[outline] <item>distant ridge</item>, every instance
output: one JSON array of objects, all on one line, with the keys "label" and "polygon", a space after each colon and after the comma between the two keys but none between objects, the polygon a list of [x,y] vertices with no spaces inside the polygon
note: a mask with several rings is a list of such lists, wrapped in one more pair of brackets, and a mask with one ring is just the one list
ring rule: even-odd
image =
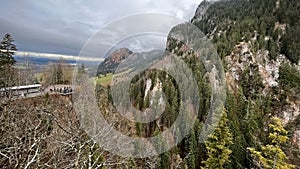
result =
[{"label": "distant ridge", "polygon": [[126,48],[120,48],[115,51],[109,56],[99,65],[97,73],[97,76],[106,74],[110,73],[114,73],[114,72],[117,68],[120,63],[126,58],[133,53],[132,51]]},{"label": "distant ridge", "polygon": [[[26,62],[26,59],[28,59],[29,64],[39,65],[41,66],[46,65],[50,62],[55,62],[59,60],[60,59],[44,58],[33,57],[27,56],[29,57],[19,56],[14,56],[14,57],[17,62],[18,65],[18,63],[22,63]],[[76,63],[76,60],[63,60],[67,63],[74,64]]]}]

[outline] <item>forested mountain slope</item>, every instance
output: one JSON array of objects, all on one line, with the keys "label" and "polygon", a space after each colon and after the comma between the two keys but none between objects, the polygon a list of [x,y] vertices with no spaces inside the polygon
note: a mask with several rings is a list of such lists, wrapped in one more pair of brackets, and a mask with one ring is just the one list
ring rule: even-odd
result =
[{"label": "forested mountain slope", "polygon": [[[190,169],[207,168],[211,169],[220,168],[300,168],[300,68],[299,64],[300,52],[300,0],[221,0],[219,1],[203,1],[199,6],[191,22],[210,39],[218,52],[221,64],[209,65],[202,57],[210,56],[211,48],[204,48],[201,55],[194,51],[193,45],[204,40],[196,36],[187,23],[176,26],[170,32],[167,43],[167,51],[184,62],[191,71],[172,76],[162,70],[152,69],[143,70],[132,78],[129,87],[129,94],[131,105],[145,114],[152,114],[151,106],[165,111],[156,119],[148,123],[135,123],[122,116],[114,105],[112,85],[102,86],[98,84],[95,88],[98,106],[103,116],[110,124],[107,129],[115,129],[127,136],[138,138],[147,138],[158,135],[170,128],[176,120],[182,106],[182,94],[177,80],[178,76],[193,76],[197,84],[198,92],[187,90],[182,92],[199,97],[199,106],[194,124],[186,137],[170,150],[155,157],[139,158],[130,158],[122,157],[106,151],[83,130],[79,115],[75,112],[76,105],[72,97],[76,98],[79,91],[87,91],[85,86],[76,88],[75,94],[69,97],[53,94],[21,100],[13,100],[0,106],[0,168],[160,168],[164,169],[175,168],[186,168]],[[212,99],[218,99],[220,95],[212,92],[215,86],[210,83],[212,75],[219,74],[225,79],[225,102],[220,111],[221,117],[215,131],[203,142],[201,134],[209,115]],[[127,49],[121,49],[106,59],[99,68],[98,74],[113,73],[124,59],[130,57],[137,60],[137,65],[125,61],[125,68],[118,71],[116,75],[124,77],[132,71],[131,67],[142,67],[152,59],[147,57],[149,53],[133,54]],[[192,120],[188,117],[180,120],[180,126],[175,126],[176,132],[169,135],[167,142],[160,140],[154,140],[151,144],[152,148],[159,151],[170,142],[175,142],[186,129],[187,124]],[[189,45],[177,40],[172,36],[181,34],[189,34],[188,39]],[[216,68],[224,68],[224,73],[210,71]],[[182,80],[185,86],[190,86],[191,82]],[[183,110],[190,116],[192,108]],[[162,65],[167,64],[170,60],[163,60]],[[115,82],[119,85],[125,78]],[[152,55],[157,55],[158,51],[152,51]],[[140,144],[135,147],[139,153]],[[81,73],[80,77],[87,78]],[[104,138],[111,138],[104,134]]]},{"label": "forested mountain slope", "polygon": [[106,58],[105,59],[99,66],[97,72],[97,76],[102,75],[104,75],[110,73],[114,73],[120,63],[127,57],[131,54],[133,53],[133,52],[126,48],[122,48],[113,52]]},{"label": "forested mountain slope", "polygon": [[[207,117],[212,96],[212,87],[209,81],[208,71],[204,62],[199,62],[199,55],[193,52],[192,47],[171,37],[181,32],[186,34],[191,31],[187,41],[191,44],[199,43],[201,39],[197,39],[194,32],[183,24],[175,27],[171,30],[167,43],[167,50],[184,60],[193,73],[198,84],[200,100],[198,116],[194,128],[186,138],[176,147],[154,159],[155,168],[237,168],[284,168],[300,167],[300,81],[300,68],[299,64],[300,56],[299,46],[300,42],[300,2],[296,0],[222,0],[218,1],[203,1],[199,6],[191,22],[209,38],[215,46],[225,71],[226,87],[226,100],[222,118],[217,129],[205,143],[201,143],[200,138],[201,130]],[[178,114],[180,103],[180,94],[175,80],[163,72],[154,70],[148,70],[137,75],[131,82],[130,95],[133,106],[142,111],[147,112],[156,91],[164,92],[166,101],[165,111],[160,118],[148,124],[139,123],[129,125],[134,135],[141,137],[149,137],[161,133],[173,123]],[[106,103],[99,103],[101,108],[105,108],[108,104],[113,111],[110,95],[110,90],[99,86],[97,89],[99,98],[106,98]],[[134,164],[138,167],[144,168],[151,159],[137,159]],[[203,52],[209,52],[205,48]],[[126,120],[120,123],[126,124]]]},{"label": "forested mountain slope", "polygon": [[191,20],[194,24],[212,39],[223,62],[224,67],[226,71],[226,78],[228,86],[227,105],[228,116],[234,140],[233,152],[231,156],[231,162],[230,166],[234,168],[243,166],[246,167],[252,166],[256,159],[247,152],[246,147],[266,144],[268,140],[266,133],[271,116],[276,116],[280,117],[289,133],[289,140],[283,149],[288,154],[291,161],[299,167],[300,158],[299,154],[300,144],[299,136],[300,130],[300,125],[299,121],[300,115],[300,69],[299,65],[300,53],[300,2],[296,0],[287,1],[281,0],[226,0],[222,1],[208,2],[204,1],[199,7],[207,11],[200,15],[196,12],[195,17]]}]

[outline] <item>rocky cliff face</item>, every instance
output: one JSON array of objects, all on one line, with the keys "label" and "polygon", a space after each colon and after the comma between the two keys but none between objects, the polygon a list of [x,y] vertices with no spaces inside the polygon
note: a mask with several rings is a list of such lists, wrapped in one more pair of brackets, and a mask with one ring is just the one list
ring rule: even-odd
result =
[{"label": "rocky cliff face", "polygon": [[[291,134],[291,143],[300,149],[300,101],[299,86],[290,90],[285,87],[289,84],[282,79],[280,83],[280,70],[283,65],[288,65],[295,70],[300,70],[300,63],[293,63],[294,61],[284,54],[284,50],[281,46],[283,37],[288,33],[287,29],[294,23],[289,23],[288,19],[292,19],[294,15],[290,16],[280,12],[286,10],[282,1],[271,1],[261,4],[256,1],[246,1],[231,0],[227,1],[220,1],[213,3],[205,1],[201,3],[196,11],[192,21],[200,29],[207,34],[207,36],[213,40],[223,61],[224,67],[226,71],[226,79],[228,86],[230,92],[237,94],[243,90],[250,89],[246,91],[242,91],[246,101],[255,104],[252,99],[247,97],[255,95],[259,95],[272,98],[271,114],[280,117]],[[253,19],[258,16],[259,18],[270,17],[265,26],[264,19]],[[292,2],[288,5],[293,6],[299,6],[299,2]],[[259,8],[266,9],[266,12],[258,12]],[[261,24],[257,25],[253,22],[258,22]],[[284,17],[289,18],[284,20]]]},{"label": "rocky cliff face", "polygon": [[192,23],[194,22],[201,21],[199,20],[203,19],[204,15],[208,8],[208,6],[213,2],[207,2],[209,1],[205,0],[201,2],[198,7],[193,18],[192,19]]},{"label": "rocky cliff face", "polygon": [[[272,87],[278,87],[279,69],[280,65],[284,63],[289,63],[289,62],[284,55],[278,56],[276,60],[270,60],[268,54],[269,56],[269,50],[260,50],[256,52],[253,52],[251,43],[242,42],[235,46],[231,54],[225,57],[227,71],[226,74],[227,81],[231,90],[236,90],[239,86],[240,77],[245,70],[250,67],[258,67],[258,75],[262,78],[263,88],[263,92],[265,95],[269,93]],[[251,68],[250,72],[250,76],[254,76],[253,70]]]},{"label": "rocky cliff face", "polygon": [[[226,76],[226,80],[228,84],[229,89],[234,92],[238,92],[238,91],[241,86],[241,77],[246,70],[250,68],[249,76],[258,76],[261,78],[262,86],[258,90],[265,96],[273,96],[273,99],[278,100],[280,96],[278,94],[274,94],[273,90],[276,89],[280,90],[281,86],[279,84],[279,70],[281,65],[286,64],[291,64],[289,60],[285,56],[281,54],[274,61],[269,58],[269,50],[260,50],[256,52],[253,52],[251,43],[242,42],[235,46],[231,54],[225,57],[225,62],[228,64],[224,66],[227,68]],[[285,126],[289,125],[289,123],[293,123],[300,115],[300,99],[292,99],[288,96],[284,101],[284,103],[280,109],[273,108],[274,113],[281,117]],[[297,126],[293,126],[293,142],[300,150],[300,130]],[[280,91],[281,93],[284,91]],[[257,71],[257,73],[254,72]]]}]

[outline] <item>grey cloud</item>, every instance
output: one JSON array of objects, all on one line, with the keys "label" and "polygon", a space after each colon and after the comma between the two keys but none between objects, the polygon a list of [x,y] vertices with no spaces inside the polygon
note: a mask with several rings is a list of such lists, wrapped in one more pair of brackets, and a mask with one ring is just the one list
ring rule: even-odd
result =
[{"label": "grey cloud", "polygon": [[[71,1],[63,0],[45,0],[41,1],[31,0],[11,0],[1,4],[0,10],[0,34],[11,33],[17,44],[19,49],[29,51],[52,53],[60,53],[64,54],[77,55],[89,37],[108,24],[123,17],[129,16],[135,14],[147,12],[164,13],[188,20],[190,19],[200,2],[193,0],[113,0],[75,0]],[[98,49],[89,53],[89,55],[97,55]],[[127,24],[136,24],[136,26],[142,27],[145,25],[134,23]],[[96,44],[94,48],[99,48]],[[113,37],[118,35],[110,35]]]},{"label": "grey cloud", "polygon": [[75,37],[77,36],[72,37],[62,34],[64,33],[49,32],[43,29],[33,28],[26,25],[21,25],[15,22],[8,21],[0,17],[0,22],[4,25],[0,27],[1,32],[11,33],[14,38],[18,48],[21,50],[25,50],[40,52],[55,52],[65,54],[69,53],[70,54],[78,54],[80,49],[83,44],[84,38]]},{"label": "grey cloud", "polygon": [[[122,42],[123,45],[128,44],[128,46],[123,46],[130,48],[130,45],[138,46],[142,46],[138,44],[143,41],[143,49],[147,50],[150,48],[157,48],[157,46],[161,46],[166,43],[166,38],[162,41],[162,37],[159,41],[147,40],[151,37],[158,35],[166,37],[171,29],[175,25],[184,22],[184,21],[172,16],[152,13],[148,13],[146,14],[134,15],[127,17],[123,18],[105,26],[90,39],[89,39],[81,52],[81,55],[90,56],[93,52],[95,57],[97,53],[98,56],[105,57],[112,47],[116,46],[118,43]],[[142,48],[136,48],[137,51],[141,51]],[[156,45],[152,43],[158,43]],[[163,48],[162,46],[158,48]],[[130,41],[127,40],[130,39]]]}]

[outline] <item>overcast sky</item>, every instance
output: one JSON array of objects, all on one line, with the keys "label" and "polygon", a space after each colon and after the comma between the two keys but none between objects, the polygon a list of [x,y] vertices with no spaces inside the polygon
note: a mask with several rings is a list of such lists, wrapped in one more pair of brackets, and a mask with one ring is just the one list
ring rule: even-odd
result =
[{"label": "overcast sky", "polygon": [[46,53],[51,53],[71,55],[78,55],[81,49],[90,36],[95,33],[105,25],[113,21],[123,17],[148,12],[159,13],[172,15],[185,20],[191,20],[197,7],[201,1],[197,0],[9,0],[2,3],[0,7],[0,33],[2,37],[6,33],[10,33],[13,37],[19,51],[24,51]]}]

